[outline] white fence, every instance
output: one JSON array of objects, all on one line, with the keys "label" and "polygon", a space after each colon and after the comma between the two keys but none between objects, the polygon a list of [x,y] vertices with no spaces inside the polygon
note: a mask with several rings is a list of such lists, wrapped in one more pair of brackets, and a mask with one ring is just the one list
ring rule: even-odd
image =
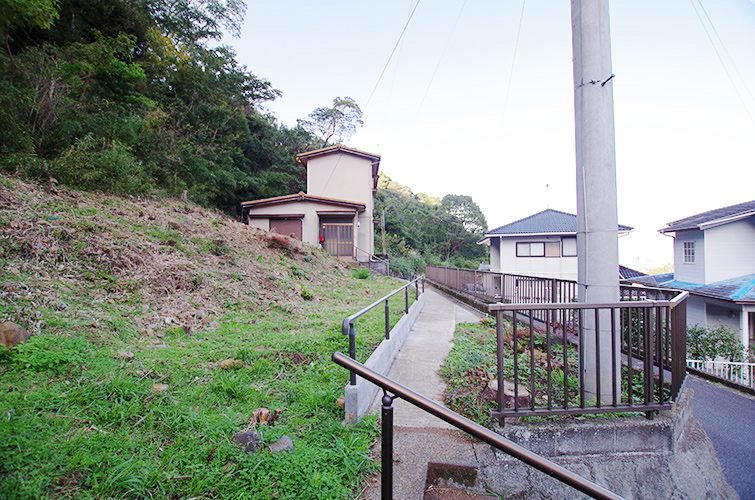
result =
[{"label": "white fence", "polygon": [[755,363],[737,362],[702,360],[690,360],[689,358],[686,362],[688,367],[692,368],[746,387],[755,388]]}]

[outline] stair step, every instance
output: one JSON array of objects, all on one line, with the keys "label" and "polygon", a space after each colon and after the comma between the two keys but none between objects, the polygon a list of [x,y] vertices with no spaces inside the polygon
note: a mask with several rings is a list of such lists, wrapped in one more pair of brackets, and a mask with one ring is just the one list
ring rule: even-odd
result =
[{"label": "stair step", "polygon": [[479,500],[492,497],[484,490],[477,466],[428,462],[427,471],[423,500]]}]

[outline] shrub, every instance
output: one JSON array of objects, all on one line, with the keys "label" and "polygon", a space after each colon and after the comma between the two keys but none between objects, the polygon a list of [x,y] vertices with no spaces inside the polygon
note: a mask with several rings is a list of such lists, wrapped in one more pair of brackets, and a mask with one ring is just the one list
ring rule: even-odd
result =
[{"label": "shrub", "polygon": [[742,361],[744,357],[744,347],[739,339],[733,331],[724,325],[721,325],[715,328],[708,328],[697,325],[687,328],[687,358],[704,360],[709,359],[713,360],[721,358],[731,361]]},{"label": "shrub", "polygon": [[370,269],[366,268],[360,268],[355,270],[354,269],[353,275],[355,278],[360,279],[364,279],[368,278],[371,274],[371,273]]}]

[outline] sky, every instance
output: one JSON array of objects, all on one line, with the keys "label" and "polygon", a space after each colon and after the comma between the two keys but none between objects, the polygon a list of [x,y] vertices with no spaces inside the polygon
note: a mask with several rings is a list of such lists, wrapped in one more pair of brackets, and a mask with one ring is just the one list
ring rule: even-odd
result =
[{"label": "sky", "polygon": [[[562,0],[418,0],[274,0],[247,0],[247,15],[240,37],[223,40],[237,51],[237,60],[258,77],[267,79],[284,94],[265,109],[289,127],[318,107],[331,106],[335,96],[350,96],[362,107],[364,126],[345,144],[381,156],[381,170],[395,181],[432,196],[470,195],[481,208],[491,229],[550,208],[576,214],[576,181],[570,1]],[[672,239],[657,232],[669,222],[712,209],[755,199],[755,0],[618,0],[609,2],[615,113],[618,221],[635,229],[619,241],[620,263],[643,271],[673,262]]]}]

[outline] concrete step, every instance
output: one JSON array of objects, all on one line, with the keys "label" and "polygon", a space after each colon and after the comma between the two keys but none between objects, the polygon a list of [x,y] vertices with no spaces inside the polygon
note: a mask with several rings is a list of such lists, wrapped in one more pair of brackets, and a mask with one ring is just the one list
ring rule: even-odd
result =
[{"label": "concrete step", "polygon": [[493,498],[496,496],[486,491],[480,476],[478,467],[473,465],[465,465],[429,462],[427,466],[427,472],[423,500],[477,500]]}]

